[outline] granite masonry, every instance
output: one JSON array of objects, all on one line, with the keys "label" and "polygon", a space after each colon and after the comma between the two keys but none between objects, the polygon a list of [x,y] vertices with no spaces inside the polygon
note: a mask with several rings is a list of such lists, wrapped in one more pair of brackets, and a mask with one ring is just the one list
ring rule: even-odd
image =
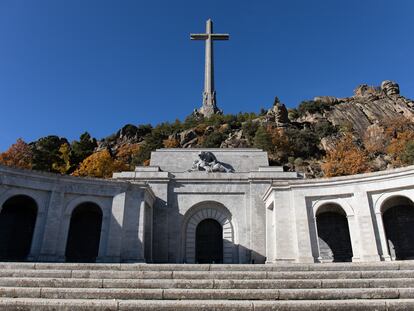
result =
[{"label": "granite masonry", "polygon": [[338,178],[304,179],[296,172],[284,172],[282,168],[269,166],[266,152],[256,149],[161,149],[152,153],[150,166],[137,168],[131,172],[115,173],[111,180],[80,178],[4,167],[0,168],[0,257],[4,260],[92,262],[217,263],[269,263],[284,262],[301,263],[350,261],[355,262],[389,261],[414,258],[414,239],[412,229],[414,221],[414,167]]}]

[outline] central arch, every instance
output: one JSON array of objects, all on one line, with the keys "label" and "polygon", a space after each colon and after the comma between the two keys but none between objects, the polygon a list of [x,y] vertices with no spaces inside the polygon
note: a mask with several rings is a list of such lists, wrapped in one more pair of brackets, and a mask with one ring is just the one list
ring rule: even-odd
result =
[{"label": "central arch", "polygon": [[[222,246],[220,245],[222,249],[222,263],[237,263],[237,247],[235,244],[235,236],[234,227],[231,214],[225,206],[220,203],[213,201],[207,201],[195,205],[185,214],[183,224],[183,262],[188,263],[197,263],[197,252],[196,254],[197,229],[201,230],[200,234],[209,227],[215,226],[216,233],[215,235],[217,240],[218,232],[222,231]],[[214,226],[212,221],[216,222]],[[203,221],[208,220],[210,221],[203,222]],[[220,229],[217,225],[221,227]]]},{"label": "central arch", "polygon": [[196,263],[223,263],[223,231],[222,227],[220,223],[213,219],[205,219],[199,223],[196,229]]}]

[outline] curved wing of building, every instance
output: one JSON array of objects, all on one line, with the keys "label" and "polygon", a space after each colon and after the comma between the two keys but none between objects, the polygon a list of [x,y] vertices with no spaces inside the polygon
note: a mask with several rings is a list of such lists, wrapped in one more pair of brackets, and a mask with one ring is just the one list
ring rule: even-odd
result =
[{"label": "curved wing of building", "polygon": [[0,259],[11,260],[91,262],[159,262],[182,263],[233,263],[357,261],[382,261],[414,258],[414,167],[345,177],[307,180],[294,172],[284,172],[282,168],[269,166],[266,152],[256,149],[161,149],[152,153],[150,167],[138,167],[132,172],[115,173],[111,180],[104,180],[57,175],[0,166]]}]

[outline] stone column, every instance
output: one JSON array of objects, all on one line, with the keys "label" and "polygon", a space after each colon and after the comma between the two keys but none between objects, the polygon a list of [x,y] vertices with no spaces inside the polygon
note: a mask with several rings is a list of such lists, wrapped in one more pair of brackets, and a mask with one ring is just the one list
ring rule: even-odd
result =
[{"label": "stone column", "polygon": [[153,241],[153,261],[156,263],[165,263],[169,262],[169,215],[170,209],[167,203],[168,201],[168,180],[156,182],[151,181],[150,185],[157,197],[154,204],[153,213],[154,221],[153,234],[154,232]]},{"label": "stone column", "polygon": [[62,218],[64,211],[64,193],[62,188],[57,187],[51,192],[47,210],[45,214],[46,220],[44,228],[43,239],[38,260],[41,261],[62,261],[65,259],[59,258],[58,250],[62,245],[62,244],[66,245],[66,241],[59,239],[59,233],[61,228]]},{"label": "stone column", "polygon": [[298,262],[306,263],[310,263],[314,262],[320,257],[319,252],[318,237],[315,218],[313,214],[312,205],[311,200],[307,201],[302,193],[297,193],[293,192],[291,202],[292,202],[292,206],[295,212],[296,224],[296,233],[298,253],[297,258]]},{"label": "stone column", "polygon": [[385,231],[383,223],[382,213],[380,212],[376,212],[375,215],[376,223],[379,236],[379,240],[381,251],[381,259],[384,261],[391,261],[392,259],[390,255],[388,247],[388,242],[385,233]]},{"label": "stone column", "polygon": [[127,192],[124,204],[124,216],[122,231],[122,238],[121,261],[124,262],[144,262],[144,212],[145,206],[144,197],[144,193],[140,188],[133,189],[133,187]]},{"label": "stone column", "polygon": [[276,256],[276,261],[283,262],[294,262],[298,260],[297,247],[296,224],[295,220],[296,216],[292,207],[291,200],[292,193],[289,191],[278,191],[274,193],[274,199],[275,233],[276,238],[275,242],[276,246],[275,250]]},{"label": "stone column", "polygon": [[361,261],[360,254],[360,236],[358,228],[357,219],[356,221],[355,215],[346,215],[347,219],[350,237],[353,255],[352,260],[352,262],[357,262]]},{"label": "stone column", "polygon": [[106,257],[107,262],[120,262],[121,260],[122,237],[122,233],[124,222],[124,217],[125,203],[127,195],[126,191],[118,194],[113,197],[111,218],[109,228],[109,235],[107,244]]},{"label": "stone column", "polygon": [[373,218],[371,214],[371,209],[369,200],[367,192],[356,192],[351,202],[354,207],[354,210],[357,211],[358,223],[358,231],[356,227],[355,230],[359,232],[361,242],[360,247],[361,252],[360,257],[361,261],[380,261],[380,257],[378,253],[377,241],[376,239],[373,221]]},{"label": "stone column", "polygon": [[[250,211],[250,235],[245,236],[249,239],[249,245],[246,246],[251,250],[251,256],[250,260],[256,264],[265,262],[266,246],[266,208],[262,198],[262,196],[270,186],[270,183],[256,182],[253,180],[250,184],[248,197],[250,206],[248,207]],[[245,254],[240,254],[240,261],[245,262],[241,257]]]},{"label": "stone column", "polygon": [[275,202],[273,196],[271,194],[272,202],[270,205],[266,207],[266,263],[274,263],[276,259],[275,248],[276,235],[275,226],[275,217],[274,208]]}]

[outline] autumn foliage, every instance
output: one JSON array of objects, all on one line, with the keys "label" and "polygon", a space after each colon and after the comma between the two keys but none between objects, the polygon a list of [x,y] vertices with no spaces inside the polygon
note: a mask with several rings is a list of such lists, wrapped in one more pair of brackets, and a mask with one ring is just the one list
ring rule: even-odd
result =
[{"label": "autumn foliage", "polygon": [[348,132],[344,137],[337,142],[336,147],[331,150],[332,151],[327,152],[324,163],[322,165],[322,169],[326,177],[349,175],[367,172],[369,170],[367,154],[363,149],[359,147],[354,143],[352,135]]},{"label": "autumn foliage", "polygon": [[94,153],[82,161],[78,169],[75,170],[73,174],[75,176],[88,176],[102,178],[110,178],[114,172],[124,171],[129,169],[129,166],[119,160],[113,158],[109,152],[107,149]]},{"label": "autumn foliage", "polygon": [[125,144],[119,147],[116,153],[116,159],[122,162],[127,166],[130,164],[133,158],[140,150],[140,145],[135,143],[136,144]]},{"label": "autumn foliage", "polygon": [[32,165],[33,155],[31,147],[21,139],[19,138],[7,151],[0,154],[0,164],[20,168],[31,169]]}]

